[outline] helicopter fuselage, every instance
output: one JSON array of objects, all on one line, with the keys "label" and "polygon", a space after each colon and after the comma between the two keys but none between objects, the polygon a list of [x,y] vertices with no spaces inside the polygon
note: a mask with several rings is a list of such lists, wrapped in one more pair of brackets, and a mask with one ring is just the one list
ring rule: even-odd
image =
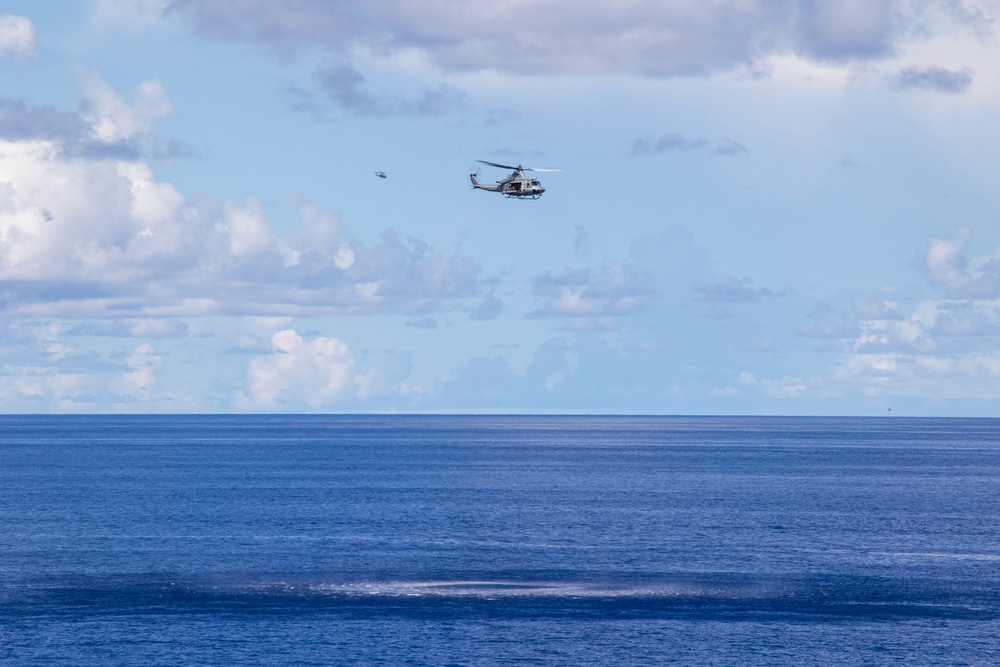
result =
[{"label": "helicopter fuselage", "polygon": [[495,185],[480,183],[473,172],[469,175],[474,189],[480,189],[492,192],[498,192],[506,197],[526,199],[538,199],[545,191],[538,180],[529,178],[520,170],[516,170],[505,178],[497,180]]}]

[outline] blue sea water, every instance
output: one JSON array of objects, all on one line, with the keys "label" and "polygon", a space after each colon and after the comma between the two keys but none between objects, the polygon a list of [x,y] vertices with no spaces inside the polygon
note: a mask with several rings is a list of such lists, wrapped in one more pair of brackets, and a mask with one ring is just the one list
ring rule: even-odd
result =
[{"label": "blue sea water", "polygon": [[0,416],[0,665],[665,665],[994,665],[1000,657],[1000,421],[968,419],[400,416]]}]

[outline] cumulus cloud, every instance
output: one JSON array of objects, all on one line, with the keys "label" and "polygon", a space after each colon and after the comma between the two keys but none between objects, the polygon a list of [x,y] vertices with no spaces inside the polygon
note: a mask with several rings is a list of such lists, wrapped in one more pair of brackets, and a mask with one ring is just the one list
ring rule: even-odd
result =
[{"label": "cumulus cloud", "polygon": [[840,350],[847,356],[898,360],[918,357],[927,362],[933,359],[941,361],[990,352],[996,349],[1000,338],[1000,307],[995,300],[977,301],[928,299],[909,303],[885,303],[881,312],[856,302],[838,327],[831,324],[815,327],[803,335],[826,337],[840,340]]},{"label": "cumulus cloud", "polygon": [[937,399],[958,398],[996,398],[996,383],[1000,376],[1000,266],[993,257],[967,259],[969,232],[965,230],[949,238],[930,238],[924,255],[917,267],[940,294],[928,298],[906,301],[887,301],[874,297],[854,302],[838,323],[828,312],[806,335],[825,337],[836,342],[840,352],[829,371],[829,382],[835,385],[856,387],[866,396],[901,396]]},{"label": "cumulus cloud", "polygon": [[172,185],[157,180],[135,146],[150,139],[156,122],[173,109],[160,82],[145,82],[127,102],[91,71],[81,73],[88,104],[79,114],[0,98],[0,302],[7,311],[31,315],[165,317],[213,314],[311,314],[327,312],[399,312],[425,315],[443,301],[477,296],[479,266],[474,260],[459,255],[443,256],[421,241],[386,230],[375,244],[363,244],[344,227],[339,215],[299,201],[299,224],[279,233],[253,196],[242,203],[216,201],[204,196],[187,199]]},{"label": "cumulus cloud", "polygon": [[971,69],[951,70],[935,66],[925,68],[909,67],[903,69],[894,76],[893,83],[897,89],[907,91],[927,91],[956,94],[965,92],[971,87],[973,80],[973,73]]},{"label": "cumulus cloud", "polygon": [[897,396],[929,399],[936,401],[951,399],[980,399],[997,400],[996,384],[1000,376],[1000,354],[985,352],[949,356],[926,354],[889,353],[875,354],[843,354],[829,370],[832,381],[860,388],[865,397],[893,397]]},{"label": "cumulus cloud", "polygon": [[951,238],[929,238],[926,252],[919,265],[919,269],[932,284],[950,298],[985,299],[994,299],[1000,297],[1000,262],[995,258],[979,262],[971,268],[965,254],[967,250],[970,231],[966,229]]},{"label": "cumulus cloud", "polygon": [[162,362],[162,358],[151,345],[144,343],[130,350],[124,361],[129,370],[122,374],[118,383],[118,388],[121,394],[133,400],[141,400],[148,399],[155,387],[156,381],[156,372]]},{"label": "cumulus cloud", "polygon": [[0,379],[0,405],[9,406],[14,405],[25,406],[29,409],[64,409],[79,397],[84,383],[84,378],[80,373],[50,372],[41,367],[36,367],[21,365],[12,372],[8,371]]},{"label": "cumulus cloud", "polygon": [[861,323],[873,320],[879,321],[900,320],[906,316],[901,310],[899,304],[887,302],[875,296],[870,296],[864,299],[853,301],[849,312],[840,314],[825,304],[818,306],[815,320],[813,324],[799,332],[801,336],[824,339],[848,339],[857,336],[860,332]]},{"label": "cumulus cloud", "polygon": [[[79,158],[97,160],[136,160],[141,159],[144,145],[151,140],[155,124],[174,112],[163,83],[157,79],[141,82],[128,100],[124,99],[94,71],[76,65],[73,70],[82,94],[80,112],[67,112],[48,105],[38,105],[12,98],[0,98],[0,140],[19,142],[38,140],[49,142],[48,148],[63,158]],[[185,148],[176,142],[167,142],[164,149],[169,156],[185,155]]]},{"label": "cumulus cloud", "polygon": [[[928,10],[928,4],[903,0],[725,0],[710,3],[646,0],[618,3],[593,0],[515,0],[488,6],[456,0],[430,0],[416,4],[407,0],[388,0],[376,3],[331,3],[320,0],[297,0],[281,3],[247,0],[236,3],[219,0],[171,0],[162,13],[179,17],[201,34],[251,41],[286,57],[296,52],[315,51],[345,55],[362,51],[378,58],[410,54],[445,71],[489,70],[513,74],[600,74],[623,72],[654,76],[702,74],[755,64],[774,54],[794,53],[816,60],[839,61],[881,58],[894,52]],[[953,18],[978,26],[984,19],[982,13],[951,11]]]},{"label": "cumulus cloud", "polygon": [[96,136],[91,125],[77,114],[62,112],[51,106],[30,104],[22,100],[0,97],[0,139],[21,142],[31,140],[46,140],[51,142],[50,147],[62,157],[76,157],[94,159],[117,159],[122,160],[139,159],[142,147],[133,139],[110,141],[103,140]]},{"label": "cumulus cloud", "polygon": [[34,43],[35,31],[32,22],[26,17],[9,14],[0,14],[0,60],[9,60],[28,59],[35,56]]},{"label": "cumulus cloud", "polygon": [[654,293],[645,276],[622,265],[608,265],[598,272],[589,269],[567,270],[557,275],[550,273],[535,277],[532,281],[532,293],[544,299],[543,305],[528,317],[547,318],[571,318],[577,328],[610,328],[618,317],[636,312],[645,306]]},{"label": "cumulus cloud", "polygon": [[24,319],[10,318],[7,325],[0,325],[0,370],[0,409],[6,412],[106,412],[210,409],[207,404],[188,401],[181,405],[185,398],[163,380],[171,375],[162,372],[177,348],[161,350],[159,342],[128,342],[127,346],[115,346],[107,341],[99,344],[77,338],[83,336],[133,336],[161,338],[172,336],[174,325],[166,321],[127,321],[80,323],[68,327],[60,320],[50,318]]},{"label": "cumulus cloud", "polygon": [[216,228],[226,240],[230,254],[236,258],[242,258],[267,253],[272,250],[272,246],[283,256],[282,263],[286,266],[297,263],[298,257],[296,253],[283,244],[276,241],[272,235],[262,207],[256,198],[249,197],[245,206],[242,207],[233,203],[225,203],[223,210],[223,219],[217,223]]},{"label": "cumulus cloud", "polygon": [[345,396],[358,391],[360,379],[356,371],[356,362],[347,345],[339,339],[319,336],[310,340],[305,339],[292,328],[275,333],[271,339],[271,352],[252,361],[247,368],[245,392],[240,395],[238,402],[244,407],[252,409],[278,408],[282,405],[307,405],[314,408],[330,405]]},{"label": "cumulus cloud", "polygon": [[114,142],[148,136],[156,122],[173,113],[173,107],[160,80],[152,80],[141,82],[134,92],[131,101],[126,101],[94,71],[78,66],[73,68],[84,95],[84,106],[83,117],[97,138],[105,142]]}]

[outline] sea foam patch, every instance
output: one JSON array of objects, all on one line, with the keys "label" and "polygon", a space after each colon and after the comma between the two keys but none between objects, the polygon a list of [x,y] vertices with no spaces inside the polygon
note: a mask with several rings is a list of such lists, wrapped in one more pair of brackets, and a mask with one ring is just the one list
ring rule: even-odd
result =
[{"label": "sea foam patch", "polygon": [[281,581],[261,582],[225,587],[234,592],[281,595],[375,598],[498,599],[512,598],[531,599],[638,599],[721,598],[728,599],[755,598],[785,595],[788,591],[782,587],[739,584],[707,585],[700,583],[673,581],[640,582],[544,581],[501,579],[442,579],[438,580],[375,580],[340,582],[301,582]]}]

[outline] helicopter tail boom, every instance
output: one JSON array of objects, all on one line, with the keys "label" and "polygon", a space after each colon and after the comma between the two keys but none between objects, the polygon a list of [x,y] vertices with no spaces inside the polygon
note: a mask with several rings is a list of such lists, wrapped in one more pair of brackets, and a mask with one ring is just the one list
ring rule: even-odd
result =
[{"label": "helicopter tail boom", "polygon": [[473,189],[481,189],[489,191],[498,191],[498,186],[494,185],[485,185],[480,183],[477,178],[475,171],[469,174]]}]

